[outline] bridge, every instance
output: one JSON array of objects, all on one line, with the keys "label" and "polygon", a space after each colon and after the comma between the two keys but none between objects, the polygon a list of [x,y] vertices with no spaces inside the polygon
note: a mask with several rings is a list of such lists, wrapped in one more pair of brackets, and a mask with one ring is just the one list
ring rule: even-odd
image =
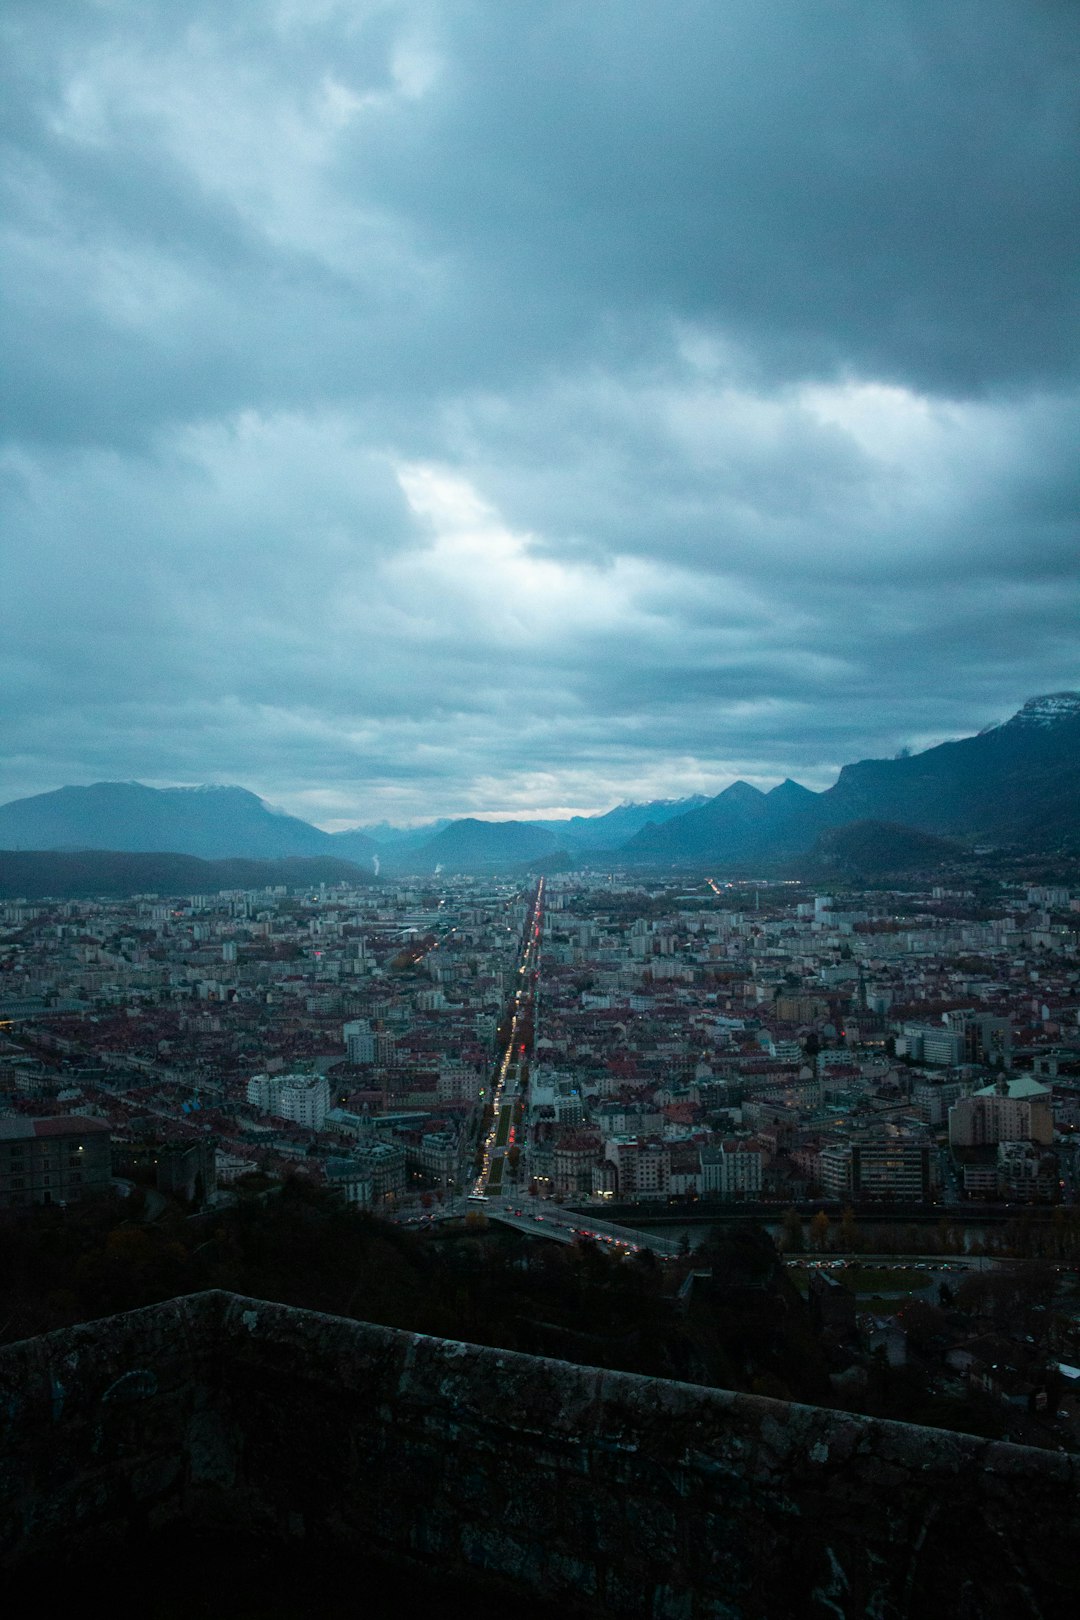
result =
[{"label": "bridge", "polygon": [[633,1253],[648,1250],[660,1258],[671,1258],[683,1251],[679,1241],[655,1232],[639,1231],[595,1218],[591,1214],[568,1210],[554,1202],[528,1199],[519,1203],[509,1200],[498,1203],[492,1200],[484,1207],[487,1217],[528,1235],[566,1244],[589,1239],[624,1253]]}]

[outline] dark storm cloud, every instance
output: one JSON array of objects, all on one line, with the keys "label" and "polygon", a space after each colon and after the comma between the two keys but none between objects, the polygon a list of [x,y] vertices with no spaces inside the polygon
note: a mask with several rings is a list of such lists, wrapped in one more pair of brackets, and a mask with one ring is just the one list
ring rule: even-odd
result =
[{"label": "dark storm cloud", "polygon": [[845,759],[956,734],[1005,715],[1032,691],[1077,683],[1077,124],[1080,17],[1066,4],[632,4],[298,3],[170,6],[100,0],[74,7],[6,6],[2,249],[6,369],[0,479],[9,619],[0,658],[7,707],[5,796],[99,776],[241,780],[317,818],[587,804],[796,775],[820,787]]},{"label": "dark storm cloud", "polygon": [[761,358],[779,367],[846,365],[953,392],[1001,381],[1068,374],[1077,354],[1075,266],[1080,230],[1072,195],[1080,82],[1076,12],[1061,4],[851,5],[575,4],[536,8],[466,7],[450,88],[429,103],[424,145],[395,142],[356,158],[385,200],[403,197],[488,275],[499,316],[525,292],[561,284],[559,308],[582,287],[597,286],[606,303],[675,310],[741,333]]}]

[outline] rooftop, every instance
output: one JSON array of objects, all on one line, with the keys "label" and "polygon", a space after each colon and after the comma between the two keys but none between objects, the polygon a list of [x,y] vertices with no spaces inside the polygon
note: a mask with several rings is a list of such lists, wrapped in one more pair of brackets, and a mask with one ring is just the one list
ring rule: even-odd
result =
[{"label": "rooftop", "polygon": [[91,1134],[109,1134],[111,1130],[109,1123],[101,1119],[76,1115],[64,1115],[45,1118],[31,1118],[12,1114],[0,1116],[0,1140],[13,1140],[37,1138],[79,1136]]}]

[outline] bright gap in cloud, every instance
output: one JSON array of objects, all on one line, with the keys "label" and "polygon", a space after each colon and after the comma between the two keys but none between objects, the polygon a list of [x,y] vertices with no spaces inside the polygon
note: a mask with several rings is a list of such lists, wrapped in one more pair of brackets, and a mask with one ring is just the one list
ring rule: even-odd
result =
[{"label": "bright gap in cloud", "polygon": [[554,639],[604,631],[631,636],[660,621],[643,607],[641,598],[655,594],[662,575],[652,562],[614,556],[607,567],[537,555],[531,535],[514,532],[465,478],[430,464],[399,463],[395,472],[411,510],[427,524],[435,537],[428,550],[400,555],[385,565],[383,573],[414,589],[427,591],[440,604],[444,615],[456,608],[485,622],[485,633],[492,641]]}]

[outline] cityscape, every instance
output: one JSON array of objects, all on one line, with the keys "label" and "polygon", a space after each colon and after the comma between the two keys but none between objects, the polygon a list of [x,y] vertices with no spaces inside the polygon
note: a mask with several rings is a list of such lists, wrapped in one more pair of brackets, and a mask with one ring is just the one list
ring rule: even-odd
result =
[{"label": "cityscape", "polygon": [[[482,1245],[512,1232],[534,1244],[598,1245],[624,1261],[647,1250],[662,1264],[672,1305],[693,1277],[698,1244],[725,1222],[758,1221],[835,1337],[833,1383],[858,1397],[881,1344],[902,1364],[935,1365],[953,1400],[999,1398],[1000,1431],[1036,1445],[1080,1445],[1080,1233],[1080,968],[1076,967],[1080,891],[974,870],[967,888],[920,880],[829,895],[795,881],[642,876],[617,870],[520,879],[457,875],[363,884],[5,906],[0,1197],[4,1209],[62,1208],[116,1188],[151,1221],[169,1205],[196,1214],[271,1195],[299,1178],[436,1244],[457,1232]],[[969,1314],[948,1312],[959,1281],[1010,1276],[1016,1261],[1031,1260],[1041,1293],[989,1331],[992,1300]]]},{"label": "cityscape", "polygon": [[1080,1609],[1080,174],[1080,7],[1067,1],[537,0],[8,0],[0,9],[0,308],[0,1573],[12,1619],[100,1604],[119,1620],[394,1620],[506,1610],[519,1620],[1074,1620]]}]

